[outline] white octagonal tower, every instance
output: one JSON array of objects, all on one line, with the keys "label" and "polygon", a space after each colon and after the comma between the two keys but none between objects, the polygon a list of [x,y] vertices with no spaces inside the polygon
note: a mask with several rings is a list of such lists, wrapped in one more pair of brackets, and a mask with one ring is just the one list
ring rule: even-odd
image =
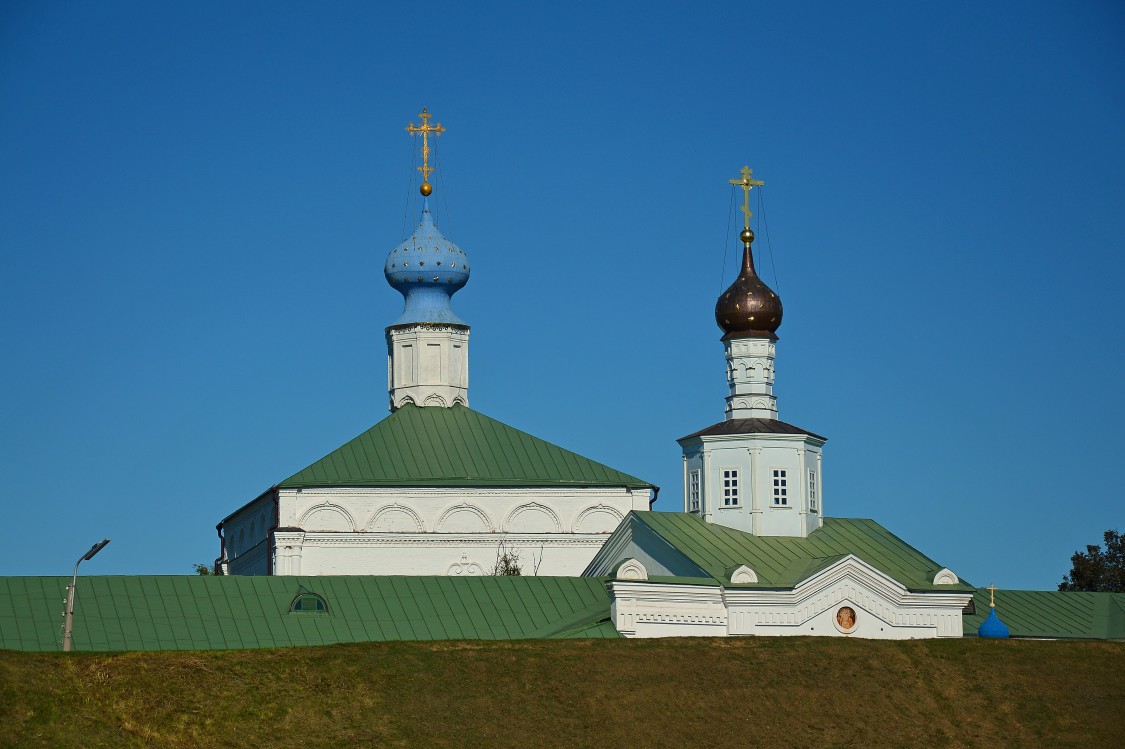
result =
[{"label": "white octagonal tower", "polygon": [[745,226],[739,236],[744,246],[741,273],[716,302],[716,321],[723,331],[728,387],[724,421],[677,440],[683,450],[684,510],[705,520],[759,535],[804,537],[823,524],[822,452],[826,438],[779,420],[776,398],[773,392],[775,351],[783,310],[779,296],[757,276],[751,246],[755,236],[750,227],[749,192],[762,182],[751,179],[751,169],[745,167],[741,178],[730,182],[743,187]]}]

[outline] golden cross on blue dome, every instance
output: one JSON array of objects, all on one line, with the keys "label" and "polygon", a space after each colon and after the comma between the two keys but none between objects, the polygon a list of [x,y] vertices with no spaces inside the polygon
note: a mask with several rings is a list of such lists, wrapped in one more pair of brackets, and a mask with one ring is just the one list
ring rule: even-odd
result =
[{"label": "golden cross on blue dome", "polygon": [[432,192],[432,187],[428,182],[428,176],[435,169],[429,166],[428,161],[430,150],[427,137],[431,134],[438,136],[446,130],[439,122],[431,126],[429,122],[433,115],[424,107],[419,116],[422,120],[422,125],[416,126],[412,121],[405,129],[412,135],[422,134],[423,140],[422,154],[423,158],[423,165],[417,169],[423,174],[423,183],[420,188],[422,196],[429,196]]}]

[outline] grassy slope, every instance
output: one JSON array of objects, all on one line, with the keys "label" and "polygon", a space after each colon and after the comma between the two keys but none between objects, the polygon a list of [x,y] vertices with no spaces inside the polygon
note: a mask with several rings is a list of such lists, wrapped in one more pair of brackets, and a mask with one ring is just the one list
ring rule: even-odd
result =
[{"label": "grassy slope", "polygon": [[879,642],[841,639],[757,638],[753,639],[388,643],[280,650],[141,653],[100,656],[0,652],[0,746],[102,747],[135,746],[200,747],[416,746],[420,747],[655,746],[899,747],[916,746],[1125,746],[1125,643],[941,641]]}]

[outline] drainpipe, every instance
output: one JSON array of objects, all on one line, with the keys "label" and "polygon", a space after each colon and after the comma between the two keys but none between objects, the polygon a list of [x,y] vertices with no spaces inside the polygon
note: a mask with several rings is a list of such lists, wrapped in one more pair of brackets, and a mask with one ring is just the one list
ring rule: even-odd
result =
[{"label": "drainpipe", "polygon": [[223,563],[226,559],[225,539],[223,533],[223,527],[221,522],[216,527],[217,534],[220,540],[220,556],[214,560],[213,574],[217,575],[225,574],[223,568]]},{"label": "drainpipe", "polygon": [[653,488],[653,495],[649,502],[649,508],[650,510],[657,500],[660,489],[660,487],[655,485],[651,488]]}]

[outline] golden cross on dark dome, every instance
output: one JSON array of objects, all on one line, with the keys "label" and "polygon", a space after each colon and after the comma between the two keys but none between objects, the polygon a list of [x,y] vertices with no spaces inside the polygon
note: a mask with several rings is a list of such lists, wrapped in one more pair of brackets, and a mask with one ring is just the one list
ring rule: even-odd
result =
[{"label": "golden cross on dark dome", "polygon": [[429,166],[428,161],[430,150],[427,137],[431,134],[438,136],[446,130],[439,122],[434,125],[428,123],[432,116],[425,107],[419,115],[423,123],[417,127],[412,121],[405,129],[412,135],[422,134],[423,140],[422,154],[423,158],[423,165],[417,169],[423,174],[423,183],[420,188],[421,195],[426,196],[431,194],[432,188],[428,181],[428,176],[435,169]]},{"label": "golden cross on dark dome", "polygon": [[744,213],[745,219],[745,228],[750,229],[750,221],[752,214],[750,207],[750,190],[756,186],[764,186],[764,181],[751,179],[752,171],[748,166],[744,166],[740,172],[742,178],[734,180],[729,180],[729,184],[741,186],[744,191],[744,203],[740,210]]}]

